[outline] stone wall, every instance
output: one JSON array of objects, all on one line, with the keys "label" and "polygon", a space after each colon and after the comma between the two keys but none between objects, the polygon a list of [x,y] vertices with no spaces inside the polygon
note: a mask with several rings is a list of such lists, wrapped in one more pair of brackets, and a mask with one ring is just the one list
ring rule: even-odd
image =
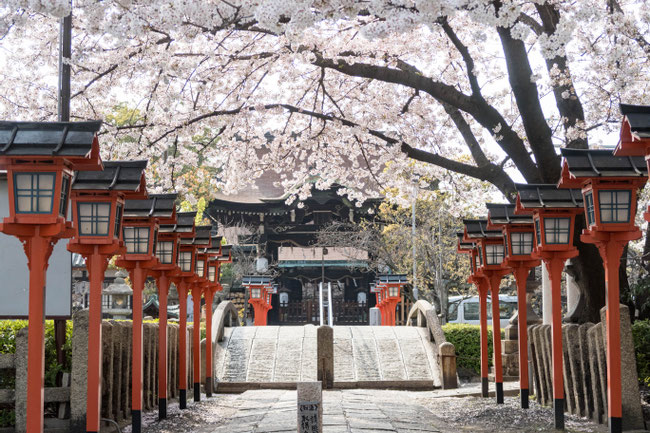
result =
[{"label": "stone wall", "polygon": [[[130,420],[131,397],[132,343],[132,321],[102,321],[102,350],[103,368],[101,417],[117,421]],[[87,366],[88,310],[82,310],[74,315],[73,321],[74,325],[72,341],[72,379],[70,395],[71,413],[70,432],[85,432]],[[144,323],[143,328],[143,411],[158,409],[158,323]],[[178,397],[178,383],[179,355],[178,357],[179,329],[178,324],[168,323],[168,399]],[[188,373],[187,377],[188,389],[192,389],[192,364],[190,355],[192,349],[191,326],[188,326]]]},{"label": "stone wall", "polygon": [[[565,398],[565,411],[580,416],[589,417],[600,423],[607,423],[607,389],[606,340],[604,326],[606,308],[601,309],[601,323],[596,325],[592,323],[563,325],[563,371]],[[621,305],[621,344],[622,374],[623,416],[623,430],[645,429],[641,406],[630,320],[628,307]],[[553,403],[551,325],[532,325],[528,329],[533,369],[529,372],[534,376],[535,393],[540,403],[549,406]]]}]

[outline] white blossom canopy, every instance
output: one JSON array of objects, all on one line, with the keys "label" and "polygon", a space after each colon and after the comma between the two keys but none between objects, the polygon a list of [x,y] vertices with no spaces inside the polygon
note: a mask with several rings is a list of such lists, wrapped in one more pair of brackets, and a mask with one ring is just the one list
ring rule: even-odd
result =
[{"label": "white blossom canopy", "polygon": [[[441,186],[474,185],[467,177],[492,184],[506,195],[513,194],[513,176],[531,182],[554,182],[559,176],[558,146],[614,145],[611,135],[619,126],[618,102],[650,104],[650,10],[643,0],[574,1],[560,0],[126,0],[73,0],[72,120],[105,118],[121,103],[131,108],[136,118],[125,124],[105,123],[102,140],[105,159],[150,158],[161,189],[174,188],[182,191],[180,168],[205,163],[219,170],[213,185],[228,194],[249,185],[265,170],[278,171],[282,187],[294,197],[305,198],[316,176],[319,189],[341,183],[351,199],[362,200],[379,189],[407,192],[414,177],[442,180]],[[5,0],[0,9],[0,118],[56,120],[59,19],[71,12],[69,0]],[[461,198],[472,201],[484,190],[472,186]]]}]

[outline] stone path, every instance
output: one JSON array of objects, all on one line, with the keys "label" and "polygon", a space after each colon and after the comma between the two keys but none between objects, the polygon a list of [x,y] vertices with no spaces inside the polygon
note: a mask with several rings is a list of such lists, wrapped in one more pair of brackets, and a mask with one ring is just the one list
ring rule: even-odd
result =
[{"label": "stone path", "polygon": [[[216,378],[218,382],[233,383],[262,383],[311,381],[316,380],[316,326],[290,326],[243,327],[225,328],[223,341],[218,344],[215,351]],[[403,327],[334,326],[334,346],[335,382],[398,381],[432,381],[434,386],[440,387],[438,369],[432,344],[428,340],[426,328]]]}]

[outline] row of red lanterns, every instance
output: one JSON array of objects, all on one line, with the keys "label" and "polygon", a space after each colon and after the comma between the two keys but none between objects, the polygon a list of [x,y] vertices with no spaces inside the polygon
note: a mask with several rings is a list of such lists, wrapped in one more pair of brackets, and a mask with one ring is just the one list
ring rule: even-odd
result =
[{"label": "row of red lanterns", "polygon": [[[487,220],[465,220],[465,232],[459,235],[458,251],[470,254],[472,267],[470,281],[478,287],[481,312],[481,373],[483,384],[483,395],[487,397],[487,326],[486,311],[487,293],[491,293],[493,318],[499,318],[498,295],[500,282],[503,276],[513,272],[518,292],[519,353],[521,404],[524,409],[528,407],[527,335],[525,290],[527,277],[531,269],[543,262],[548,270],[551,282],[553,377],[555,428],[564,429],[564,401],[561,298],[561,277],[566,260],[578,256],[578,249],[574,246],[576,215],[584,214],[585,228],[580,235],[582,242],[596,244],[604,263],[607,288],[607,317],[606,322],[609,431],[622,432],[622,418],[619,289],[619,268],[621,255],[626,244],[641,237],[641,232],[635,224],[637,193],[646,184],[649,169],[642,156],[650,157],[650,107],[621,105],[623,117],[619,144],[615,150],[590,150],[562,149],[562,176],[557,185],[517,185],[518,194],[516,204],[488,204],[489,214]],[[503,403],[503,393],[499,320],[493,320],[494,357],[497,403]],[[650,221],[647,211],[644,217]]]},{"label": "row of red lanterns", "polygon": [[248,294],[248,302],[254,307],[254,326],[267,326],[268,311],[272,309],[272,295],[278,293],[278,286],[272,282],[271,276],[259,276],[251,275],[242,277],[242,286],[244,286]]},{"label": "row of red lanterns", "polygon": [[[133,288],[133,315],[132,422],[134,432],[141,432],[143,336],[142,329],[142,298],[146,277],[154,277],[158,285],[160,305],[159,336],[159,417],[166,417],[167,398],[167,298],[171,282],[177,285],[180,303],[180,360],[179,383],[181,408],[186,407],[186,357],[187,296],[190,291],[194,300],[194,398],[200,400],[200,299],[206,297],[206,353],[211,353],[211,307],[214,293],[221,289],[218,279],[220,263],[230,261],[229,247],[222,247],[220,237],[212,235],[212,226],[194,226],[195,213],[176,213],[176,194],[147,194],[145,174],[146,161],[101,161],[97,136],[102,122],[0,122],[0,168],[7,170],[10,215],[0,225],[0,232],[18,237],[24,246],[30,272],[29,296],[27,432],[43,432],[43,414],[45,273],[53,246],[59,239],[71,238],[67,249],[84,256],[90,279],[87,401],[86,432],[98,432],[100,428],[101,386],[101,353],[102,283],[109,260],[118,255],[117,265],[129,270]],[[206,394],[212,393],[211,356],[206,356]],[[72,204],[72,222],[67,220],[68,203]]]},{"label": "row of red lanterns", "polygon": [[376,307],[380,310],[382,326],[396,326],[396,309],[397,305],[401,300],[401,292],[404,286],[407,282],[406,274],[385,274],[383,275],[378,275],[376,281],[371,284],[370,291],[376,295]]}]

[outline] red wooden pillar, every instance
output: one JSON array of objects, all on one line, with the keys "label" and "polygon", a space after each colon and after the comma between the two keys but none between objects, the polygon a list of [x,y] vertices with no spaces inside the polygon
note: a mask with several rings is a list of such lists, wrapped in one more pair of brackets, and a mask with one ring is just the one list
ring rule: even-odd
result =
[{"label": "red wooden pillar", "polygon": [[30,279],[29,281],[28,346],[27,410],[27,432],[34,432],[39,433],[43,431],[44,402],[44,346],[45,294],[46,272],[53,245],[56,240],[50,237],[40,236],[41,226],[35,229],[36,234],[28,238],[20,238],[27,253]]},{"label": "red wooden pillar", "polygon": [[158,292],[159,296],[159,322],[158,335],[159,339],[158,354],[158,369],[159,373],[158,382],[159,414],[159,419],[165,419],[167,412],[168,371],[167,360],[168,344],[167,313],[167,307],[169,288],[170,283],[165,271],[162,271],[157,279]]},{"label": "red wooden pillar", "polygon": [[530,272],[530,268],[520,262],[513,268],[513,272],[517,286],[518,319],[518,335],[519,339],[518,343],[519,357],[519,375],[520,389],[521,407],[525,409],[529,408],[529,385],[528,362],[527,320],[526,284],[528,276]]},{"label": "red wooden pillar", "polygon": [[487,319],[487,296],[488,292],[487,281],[483,278],[477,277],[476,281],[479,297],[480,321],[480,352],[482,395],[482,397],[488,398],[488,385],[489,363],[488,340],[488,334],[487,330],[488,326]]},{"label": "red wooden pillar", "polygon": [[201,307],[201,298],[202,288],[197,284],[193,284],[191,289],[193,304],[193,375],[194,397],[195,402],[200,402],[200,389],[201,369],[200,354],[201,356],[200,337]]},{"label": "red wooden pillar", "polygon": [[494,368],[495,378],[495,387],[497,404],[504,404],[503,383],[503,370],[502,365],[501,342],[499,299],[499,287],[504,272],[500,271],[485,271],[489,284],[491,294],[492,312],[493,349]]},{"label": "red wooden pillar", "polygon": [[212,394],[213,383],[212,370],[212,317],[213,315],[212,306],[214,295],[214,291],[208,288],[205,293],[206,301],[206,350],[205,369],[206,375],[205,384],[206,396],[211,398]]},{"label": "red wooden pillar", "polygon": [[187,283],[181,279],[177,285],[177,289],[179,297],[179,409],[187,409],[187,387],[188,383],[187,366],[187,300],[188,294]]},{"label": "red wooden pillar", "polygon": [[141,265],[141,263],[136,261],[134,268],[130,270],[133,290],[132,312],[133,310],[132,352],[132,431],[140,433],[141,429],[142,404],[143,394],[143,325],[142,321],[143,317],[143,294],[146,275],[146,270]]},{"label": "red wooden pillar", "polygon": [[87,395],[86,428],[87,433],[98,433],[100,429],[102,384],[102,286],[104,275],[108,262],[108,257],[99,253],[99,246],[95,245],[93,253],[86,256],[86,265],[89,275],[89,307],[88,340],[87,379]]}]

